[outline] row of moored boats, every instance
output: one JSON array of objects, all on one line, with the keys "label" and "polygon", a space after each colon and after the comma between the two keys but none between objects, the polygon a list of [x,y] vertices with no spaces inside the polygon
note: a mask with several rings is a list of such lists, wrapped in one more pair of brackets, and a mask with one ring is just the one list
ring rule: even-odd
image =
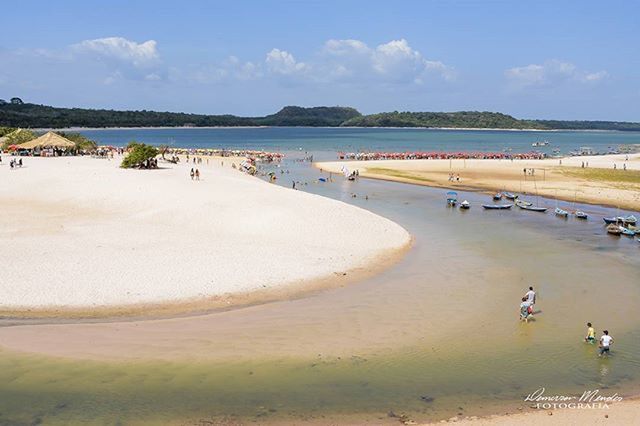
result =
[{"label": "row of moored boats", "polygon": [[[481,204],[484,210],[510,210],[514,205],[523,210],[543,213],[547,211],[548,207],[540,207],[528,201],[519,199],[518,195],[508,192],[498,192],[493,197],[493,201],[501,201],[503,198],[514,202],[513,203],[507,203]],[[607,226],[606,230],[609,234],[616,235],[624,235],[631,236],[640,235],[640,226],[637,226],[638,219],[632,215],[627,216],[607,217],[602,218]],[[561,217],[566,218],[572,215],[578,219],[586,220],[589,218],[588,214],[581,210],[577,210],[570,212],[557,206],[554,211],[555,215]],[[458,204],[457,193],[450,190],[447,194],[447,203],[450,207],[454,207]],[[466,199],[459,204],[459,208],[465,210],[470,209],[471,205]],[[640,236],[637,240],[640,242]]]}]

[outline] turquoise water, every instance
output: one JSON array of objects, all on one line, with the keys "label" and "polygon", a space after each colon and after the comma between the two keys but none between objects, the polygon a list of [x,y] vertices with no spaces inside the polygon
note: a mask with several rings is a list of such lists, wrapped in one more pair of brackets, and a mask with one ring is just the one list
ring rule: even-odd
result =
[{"label": "turquoise water", "polygon": [[621,144],[640,144],[640,132],[577,132],[573,131],[551,132],[437,130],[423,129],[365,129],[343,128],[274,128],[228,128],[150,129],[82,130],[83,134],[104,144],[121,146],[132,140],[153,144],[168,144],[174,147],[260,149],[287,152],[299,150],[324,153],[323,158],[334,158],[335,152],[374,151],[478,151],[500,152],[505,148],[511,148],[513,152],[527,152],[533,150],[531,146],[533,142],[545,139],[550,142],[550,146],[534,148],[550,154],[555,147],[566,153],[587,145],[602,153]]}]

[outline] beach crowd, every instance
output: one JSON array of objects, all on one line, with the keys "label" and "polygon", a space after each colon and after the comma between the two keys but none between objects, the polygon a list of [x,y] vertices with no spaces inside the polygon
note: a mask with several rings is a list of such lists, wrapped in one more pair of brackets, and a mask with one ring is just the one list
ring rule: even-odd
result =
[{"label": "beach crowd", "polygon": [[537,152],[520,153],[502,152],[364,152],[350,153],[338,152],[338,158],[342,160],[346,159],[353,160],[401,160],[424,159],[502,159],[510,160],[515,159],[542,159],[546,157],[545,153]]}]

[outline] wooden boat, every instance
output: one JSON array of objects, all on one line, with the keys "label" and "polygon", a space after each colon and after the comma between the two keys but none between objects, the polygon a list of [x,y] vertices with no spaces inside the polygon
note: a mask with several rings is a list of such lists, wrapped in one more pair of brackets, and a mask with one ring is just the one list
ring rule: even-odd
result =
[{"label": "wooden boat", "polygon": [[574,196],[573,208],[575,217],[578,219],[588,219],[588,215],[584,212],[576,209],[577,194],[577,190],[576,189]]},{"label": "wooden boat", "polygon": [[616,224],[624,221],[624,218],[620,217],[604,217],[603,219],[606,224]]},{"label": "wooden boat", "polygon": [[611,223],[613,224],[609,224],[606,229],[607,231],[607,233],[614,235],[620,235],[622,232],[621,227],[618,225]]},{"label": "wooden boat", "polygon": [[517,200],[515,203],[515,205],[521,208],[524,207],[528,207],[533,205],[532,203],[524,200]]},{"label": "wooden boat", "polygon": [[465,209],[465,210],[470,208],[470,203],[466,200],[464,200],[464,201],[460,203],[460,209]]},{"label": "wooden boat", "polygon": [[627,228],[628,229],[634,231],[635,234],[640,234],[640,227],[632,225],[628,225]]},{"label": "wooden boat", "polygon": [[531,206],[522,205],[524,206],[519,206],[521,209],[530,211],[539,212],[546,212],[548,208],[544,207],[540,207],[529,205]]},{"label": "wooden boat", "polygon": [[492,210],[500,210],[511,209],[512,206],[513,208],[513,204],[484,204],[481,206],[485,209]]},{"label": "wooden boat", "polygon": [[499,192],[499,193],[494,194],[493,199],[494,200],[501,200],[503,195],[503,194]]},{"label": "wooden boat", "polygon": [[504,192],[504,195],[507,199],[514,200],[517,198],[518,198],[518,196],[512,193],[508,192]]},{"label": "wooden boat", "polygon": [[635,231],[627,228],[625,227],[619,226],[620,230],[623,235],[631,236],[635,236]]},{"label": "wooden boat", "polygon": [[558,207],[556,207],[555,210],[555,214],[558,216],[565,217],[565,219],[568,215],[568,211],[562,209]]},{"label": "wooden boat", "polygon": [[457,201],[457,193],[453,191],[450,191],[446,193],[447,197],[447,205],[452,207],[456,205]]}]

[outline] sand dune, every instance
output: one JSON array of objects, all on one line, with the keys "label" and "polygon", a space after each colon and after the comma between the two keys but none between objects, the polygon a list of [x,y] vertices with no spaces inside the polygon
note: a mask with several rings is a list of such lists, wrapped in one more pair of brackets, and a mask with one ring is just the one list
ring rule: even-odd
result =
[{"label": "sand dune", "polygon": [[407,246],[410,235],[397,224],[362,209],[322,197],[273,185],[214,162],[200,165],[202,181],[192,181],[188,174],[191,165],[167,165],[163,170],[120,170],[118,161],[74,157],[64,158],[26,158],[23,169],[9,170],[6,157],[0,168],[0,201],[4,213],[0,228],[0,255],[5,262],[0,275],[0,306],[5,312],[31,309],[88,308],[198,300],[233,293],[275,289],[288,284],[329,277],[356,268],[369,268],[378,258]]}]

